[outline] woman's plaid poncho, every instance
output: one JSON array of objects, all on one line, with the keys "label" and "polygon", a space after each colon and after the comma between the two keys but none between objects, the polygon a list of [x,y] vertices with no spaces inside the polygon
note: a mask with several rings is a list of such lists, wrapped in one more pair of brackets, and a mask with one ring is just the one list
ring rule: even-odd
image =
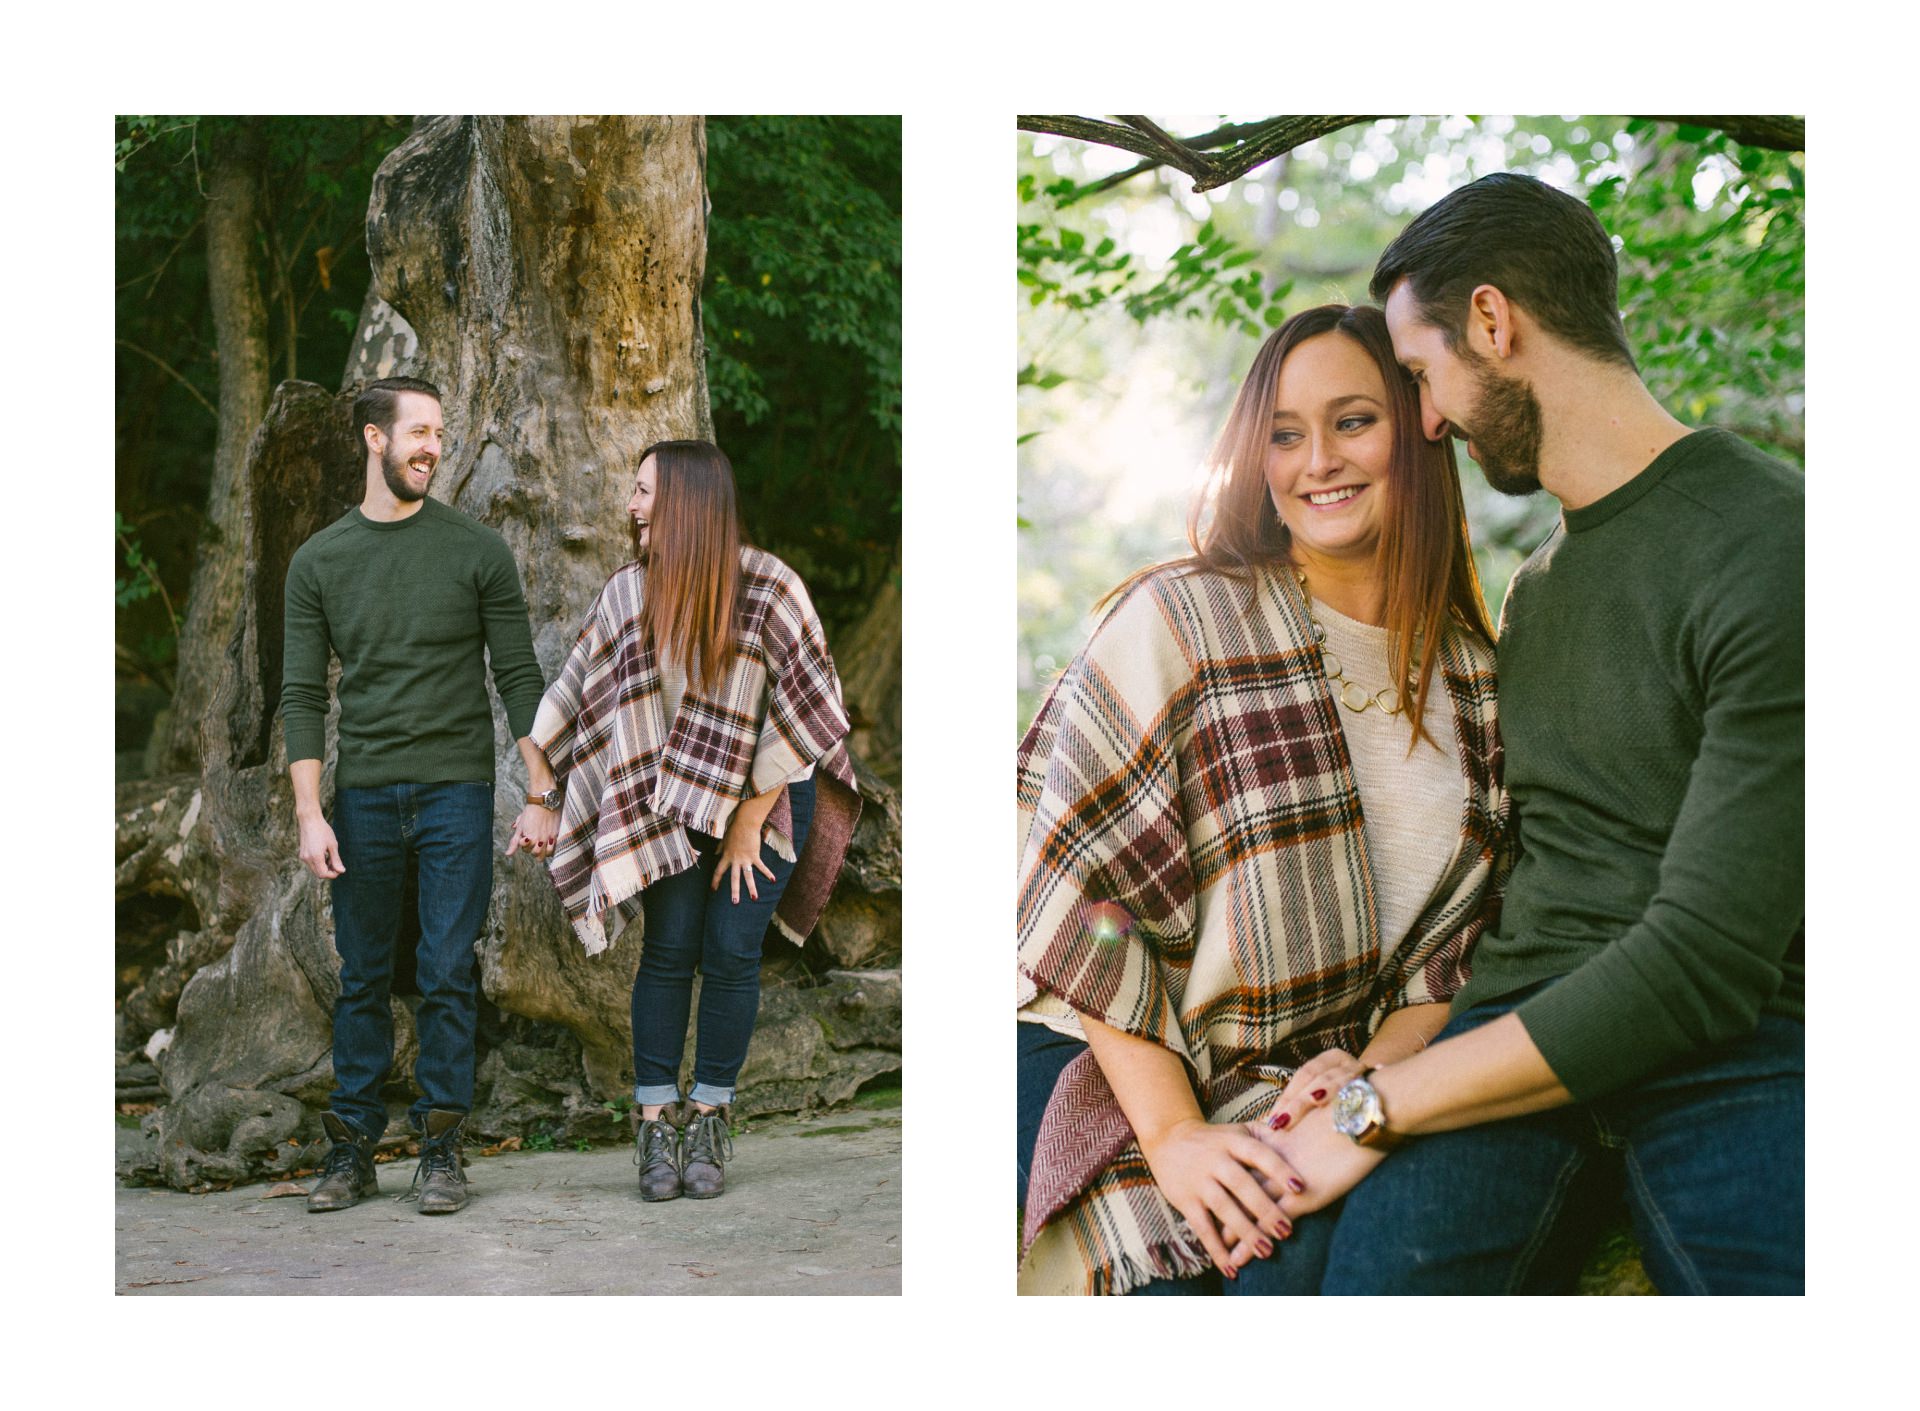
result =
[{"label": "woman's plaid poncho", "polygon": [[[817,804],[806,842],[776,913],[776,923],[791,940],[804,940],[826,904],[861,808],[845,740],[850,726],[820,623],[798,575],[770,553],[744,546],[733,662],[719,690],[685,694],[670,732],[665,728],[660,671],[640,623],[645,566],[630,563],[613,573],[591,608],[579,638],[537,712],[532,737],[565,787],[557,844],[548,866],[567,915],[589,955],[602,951],[639,912],[642,888],[695,864],[686,829],[721,836],[740,800],[778,786],[813,764]],[[767,819],[764,838],[776,853],[793,861],[791,809],[784,793]]]},{"label": "woman's plaid poncho", "polygon": [[[1148,576],[1124,596],[1046,698],[1018,753],[1021,841],[1017,922],[1020,1005],[1045,989],[1111,1026],[1164,1045],[1183,1059],[1209,1121],[1237,1123],[1265,1113],[1291,1069],[1329,1046],[1359,1052],[1387,1013],[1410,1004],[1446,1001],[1464,980],[1468,948],[1492,919],[1506,860],[1507,797],[1502,785],[1491,650],[1462,632],[1449,631],[1436,670],[1450,697],[1463,776],[1459,844],[1434,894],[1382,969],[1374,891],[1351,760],[1300,598],[1289,580],[1264,572],[1245,583],[1203,570],[1176,567]],[[1155,1277],[1196,1275],[1210,1265],[1202,1246],[1163,1197],[1090,1052],[1063,1072],[1043,1121],[1027,1198],[1022,1292],[1123,1293]]]}]

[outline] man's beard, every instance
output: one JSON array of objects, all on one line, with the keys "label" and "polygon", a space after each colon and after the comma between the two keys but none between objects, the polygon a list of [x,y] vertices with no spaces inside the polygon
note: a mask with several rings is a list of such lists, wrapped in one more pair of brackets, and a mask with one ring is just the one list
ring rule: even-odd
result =
[{"label": "man's beard", "polygon": [[1542,408],[1529,382],[1502,376],[1491,361],[1476,356],[1472,358],[1479,397],[1472,414],[1472,428],[1462,428],[1472,441],[1476,460],[1489,486],[1501,493],[1518,497],[1540,490],[1539,465],[1543,434]]},{"label": "man's beard", "polygon": [[384,481],[396,500],[408,503],[424,499],[431,482],[431,468],[429,472],[427,485],[416,489],[409,480],[407,462],[397,458],[390,444],[381,454],[381,465]]}]

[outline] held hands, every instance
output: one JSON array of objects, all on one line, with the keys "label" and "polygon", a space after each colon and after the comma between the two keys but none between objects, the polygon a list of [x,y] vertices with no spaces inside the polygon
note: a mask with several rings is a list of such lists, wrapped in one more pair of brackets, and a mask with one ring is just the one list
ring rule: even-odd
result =
[{"label": "held hands", "polygon": [[558,812],[530,802],[523,809],[516,820],[505,855],[509,857],[523,846],[533,857],[550,857],[554,851],[559,821]]},{"label": "held hands", "polygon": [[1271,1129],[1284,1131],[1300,1121],[1310,1109],[1325,1104],[1346,1082],[1360,1075],[1365,1066],[1358,1059],[1340,1049],[1328,1049],[1301,1066],[1287,1084],[1267,1120]]},{"label": "held hands", "polygon": [[318,879],[329,880],[345,873],[334,831],[323,816],[299,819],[298,857]]},{"label": "held hands", "polygon": [[1276,1242],[1292,1235],[1292,1223],[1275,1196],[1302,1193],[1307,1184],[1273,1144],[1252,1134],[1252,1124],[1210,1124],[1197,1117],[1182,1119],[1142,1149],[1160,1190],[1200,1239],[1217,1268],[1229,1279],[1254,1258],[1269,1256]]},{"label": "held hands", "polygon": [[761,824],[765,812],[758,815],[744,808],[736,808],[722,843],[712,882],[712,890],[718,891],[723,881],[729,881],[732,903],[739,904],[743,880],[749,897],[757,901],[758,897],[754,874],[756,869],[769,880],[774,880],[774,872],[761,861]]},{"label": "held hands", "polygon": [[[1306,1115],[1282,1133],[1259,1121],[1246,1123],[1241,1129],[1281,1155],[1302,1180],[1301,1187],[1289,1187],[1278,1200],[1283,1218],[1290,1219],[1324,1209],[1348,1193],[1383,1160],[1386,1154],[1382,1149],[1362,1147],[1333,1128],[1331,1109],[1323,1104],[1309,1109]],[[1230,1257],[1242,1265],[1260,1252],[1249,1242],[1236,1245]]]}]

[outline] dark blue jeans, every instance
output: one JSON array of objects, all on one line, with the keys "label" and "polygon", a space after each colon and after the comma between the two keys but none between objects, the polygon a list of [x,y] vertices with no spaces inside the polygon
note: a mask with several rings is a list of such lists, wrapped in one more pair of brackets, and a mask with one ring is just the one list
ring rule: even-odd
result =
[{"label": "dark blue jeans", "polygon": [[[689,830],[697,855],[695,866],[654,883],[642,892],[644,927],[641,956],[631,1001],[636,1103],[648,1104],[678,1102],[680,1072],[691,1009],[692,982],[696,968],[702,976],[692,1100],[715,1106],[731,1103],[757,1017],[762,941],[795,866],[762,845],[760,857],[775,877],[754,873],[757,899],[750,898],[744,885],[735,904],[728,881],[711,889],[721,840]],[[815,787],[812,778],[788,784],[796,857],[804,845],[814,809]]]},{"label": "dark blue jeans", "polygon": [[[1803,1293],[1804,1289],[1804,1026],[1767,1015],[1751,1037],[1695,1055],[1634,1086],[1590,1103],[1419,1138],[1398,1149],[1348,1196],[1334,1236],[1323,1291],[1330,1294],[1570,1293],[1598,1226],[1624,1193],[1648,1274],[1662,1293]],[[1442,1040],[1489,1021],[1518,1004],[1517,996],[1462,1013],[1441,1033]]]},{"label": "dark blue jeans", "polygon": [[357,1130],[377,1136],[386,1128],[386,1109],[379,1095],[394,1056],[390,996],[408,860],[417,862],[419,936],[415,969],[421,1002],[415,1015],[420,1051],[414,1075],[420,1093],[409,1112],[418,1126],[429,1109],[466,1112],[472,1107],[477,996],[475,944],[486,916],[492,881],[493,787],[486,782],[454,782],[337,789],[332,818],[344,873],[331,881],[336,947],[341,959],[340,990],[334,1007],[332,1111]]},{"label": "dark blue jeans", "polygon": [[[1157,1279],[1132,1291],[1138,1295],[1166,1296],[1317,1294],[1339,1206],[1295,1220],[1293,1235],[1277,1245],[1271,1258],[1253,1260],[1231,1281],[1212,1270],[1188,1279]],[[1017,1183],[1019,1203],[1024,1206],[1037,1139],[1047,1103],[1064,1068],[1088,1046],[1036,1023],[1018,1023],[1017,1089]]]}]

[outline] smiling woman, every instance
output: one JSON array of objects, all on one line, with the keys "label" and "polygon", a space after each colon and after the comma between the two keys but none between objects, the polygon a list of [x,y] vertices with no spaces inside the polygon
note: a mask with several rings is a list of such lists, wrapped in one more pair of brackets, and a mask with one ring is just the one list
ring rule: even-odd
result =
[{"label": "smiling woman", "polygon": [[1278,1198],[1303,1192],[1288,1151],[1311,1134],[1265,1127],[1278,1099],[1314,1106],[1331,1080],[1415,1051],[1440,1027],[1506,864],[1506,797],[1498,779],[1490,630],[1474,573],[1450,446],[1423,438],[1415,389],[1396,364],[1380,311],[1331,304],[1294,316],[1266,340],[1239,392],[1213,456],[1220,491],[1195,505],[1191,557],[1137,573],[1107,596],[1112,610],[1046,698],[1019,750],[1019,1195],[1024,1208],[1023,1292],[1316,1292],[1333,1224],[1306,1191],[1293,1219]]}]

